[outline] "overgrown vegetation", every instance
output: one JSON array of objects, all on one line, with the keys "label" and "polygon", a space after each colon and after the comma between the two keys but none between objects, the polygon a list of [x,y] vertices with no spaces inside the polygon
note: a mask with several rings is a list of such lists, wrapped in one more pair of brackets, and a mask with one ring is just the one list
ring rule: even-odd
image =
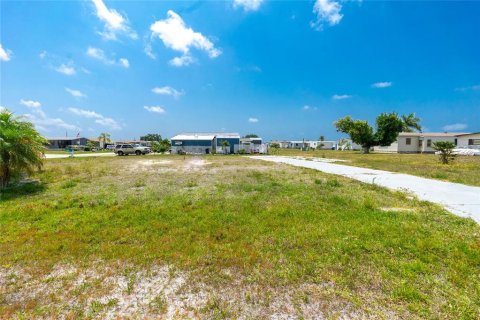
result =
[{"label": "overgrown vegetation", "polygon": [[[330,318],[344,313],[353,318],[410,318],[477,319],[480,311],[480,279],[478,272],[480,261],[480,227],[472,221],[454,216],[434,205],[410,199],[404,194],[311,170],[237,157],[208,156],[200,158],[169,156],[50,160],[36,177],[42,181],[42,189],[21,192],[17,189],[7,189],[0,194],[0,283],[4,283],[0,305],[0,317],[60,317],[65,314],[75,318],[101,317],[125,304],[124,297],[143,297],[146,307],[136,302],[139,318],[158,317],[172,309],[172,296],[189,297],[184,300],[198,317],[211,318],[266,317],[272,314],[307,318],[320,315]],[[152,293],[151,300],[144,298],[150,291],[146,289],[156,274],[174,279],[156,286],[174,291]],[[155,266],[170,266],[168,271],[156,271]]]}]

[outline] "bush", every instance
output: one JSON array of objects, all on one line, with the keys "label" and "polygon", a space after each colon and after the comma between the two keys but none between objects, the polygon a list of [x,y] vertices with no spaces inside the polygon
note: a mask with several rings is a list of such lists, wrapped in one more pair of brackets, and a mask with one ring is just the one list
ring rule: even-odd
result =
[{"label": "bush", "polygon": [[454,160],[456,156],[453,152],[454,147],[455,149],[455,145],[453,142],[445,141],[441,141],[437,142],[433,142],[433,148],[439,152],[439,158],[441,162],[441,163],[446,164],[453,161]]}]

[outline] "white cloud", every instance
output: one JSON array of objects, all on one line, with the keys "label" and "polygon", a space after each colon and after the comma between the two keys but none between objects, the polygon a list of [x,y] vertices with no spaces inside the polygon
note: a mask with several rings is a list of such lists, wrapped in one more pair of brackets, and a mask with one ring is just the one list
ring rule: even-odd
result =
[{"label": "white cloud", "polygon": [[6,111],[8,109],[6,107],[0,106],[0,112]]},{"label": "white cloud", "polygon": [[345,95],[347,94],[338,95],[336,94],[332,96],[332,99],[335,100],[343,100],[352,98],[352,96],[350,95]]},{"label": "white cloud", "polygon": [[74,67],[65,65],[66,64],[62,64],[58,67],[54,69],[58,72],[69,76],[77,74],[76,73],[76,71]]},{"label": "white cloud", "polygon": [[259,122],[259,119],[257,118],[250,117],[248,120],[249,123],[255,123]]},{"label": "white cloud", "polygon": [[21,104],[28,107],[29,108],[39,108],[41,107],[41,103],[37,101],[30,100],[26,100],[22,99],[20,100],[20,104]]},{"label": "white cloud", "polygon": [[156,59],[156,55],[153,52],[152,46],[151,43],[147,43],[144,48],[144,51],[147,56],[154,60]]},{"label": "white cloud", "polygon": [[375,88],[385,88],[390,87],[392,86],[392,82],[379,82],[372,84],[372,87]]},{"label": "white cloud", "polygon": [[343,17],[341,13],[342,5],[338,1],[332,0],[316,0],[313,9],[313,13],[317,14],[317,20],[311,23],[311,26],[318,30],[322,29],[325,22],[332,26],[333,26],[339,23]]},{"label": "white cloud", "polygon": [[113,9],[108,9],[103,0],[92,0],[96,10],[96,14],[99,19],[105,23],[104,31],[98,33],[106,40],[117,40],[117,34],[124,34],[129,37],[133,39],[137,39],[138,35],[130,27],[127,20],[119,13]]},{"label": "white cloud", "polygon": [[174,96],[172,97],[177,98],[183,95],[184,93],[183,91],[179,91],[169,86],[165,86],[163,87],[156,87],[152,89],[152,92],[156,94]]},{"label": "white cloud", "polygon": [[180,57],[176,57],[170,60],[169,63],[174,66],[180,67],[181,66],[187,66],[193,63],[194,61],[192,57],[188,55],[184,55]]},{"label": "white cloud", "polygon": [[222,53],[219,49],[215,48],[212,42],[203,35],[186,26],[184,21],[178,14],[171,10],[167,11],[167,19],[157,21],[150,26],[152,37],[157,36],[160,38],[166,47],[184,54],[180,57],[176,57],[169,62],[175,66],[183,66],[191,64],[194,61],[190,54],[191,48],[195,48],[206,52],[210,58],[216,58]]},{"label": "white cloud", "polygon": [[47,55],[48,54],[47,51],[43,50],[44,51],[40,52],[39,57],[40,59],[44,59]]},{"label": "white cloud", "polygon": [[443,126],[442,129],[445,131],[457,131],[466,129],[468,126],[467,124],[461,123],[453,123],[455,124],[451,124]]},{"label": "white cloud", "polygon": [[306,111],[313,110],[315,111],[319,109],[316,107],[312,107],[308,105],[304,105],[302,108],[302,110]]},{"label": "white cloud", "polygon": [[113,59],[108,58],[103,50],[98,48],[92,47],[88,47],[87,52],[86,50],[86,55],[92,58],[100,61],[107,65],[118,65],[127,68],[129,67],[129,61],[125,58],[119,58],[118,62]]},{"label": "white cloud", "polygon": [[238,8],[240,7],[244,9],[246,11],[254,11],[258,10],[263,1],[264,0],[234,0],[233,2],[234,8]]},{"label": "white cloud", "polygon": [[120,65],[126,68],[130,67],[129,66],[129,61],[125,58],[121,58],[119,61]]},{"label": "white cloud", "polygon": [[25,114],[25,117],[30,121],[35,124],[36,128],[45,131],[49,131],[45,128],[56,127],[61,128],[69,130],[77,130],[78,128],[77,126],[67,123],[63,119],[57,118],[52,118],[48,117],[41,107],[41,103],[37,101],[27,100],[21,99],[20,103],[26,106],[32,110],[32,114]]},{"label": "white cloud", "polygon": [[9,50],[7,49],[6,51],[2,46],[2,44],[0,44],[0,60],[3,61],[9,61],[11,58],[12,52]]},{"label": "white cloud", "polygon": [[91,118],[95,119],[95,123],[96,123],[109,128],[115,130],[121,129],[121,127],[114,119],[106,117],[94,111],[87,110],[75,108],[68,108],[69,111],[79,116],[87,118]]},{"label": "white cloud", "polygon": [[165,113],[165,111],[163,107],[159,106],[144,106],[144,109],[148,111],[153,113],[157,113],[161,114]]},{"label": "white cloud", "polygon": [[87,96],[80,91],[78,90],[67,88],[64,89],[73,96],[77,98],[86,98]]},{"label": "white cloud", "polygon": [[455,89],[455,91],[461,91],[463,92],[472,90],[473,91],[480,91],[480,85],[475,85],[471,86],[458,88]]}]

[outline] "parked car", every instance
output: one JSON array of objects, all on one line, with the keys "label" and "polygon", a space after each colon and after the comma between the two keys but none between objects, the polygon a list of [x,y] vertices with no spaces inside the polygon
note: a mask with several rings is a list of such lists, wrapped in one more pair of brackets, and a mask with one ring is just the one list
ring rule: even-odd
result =
[{"label": "parked car", "polygon": [[133,154],[139,155],[143,155],[147,154],[151,152],[151,148],[139,145],[125,144],[119,144],[115,146],[115,148],[114,152],[119,156]]},{"label": "parked car", "polygon": [[115,150],[115,145],[108,145],[104,148],[107,150],[113,150],[111,151]]}]

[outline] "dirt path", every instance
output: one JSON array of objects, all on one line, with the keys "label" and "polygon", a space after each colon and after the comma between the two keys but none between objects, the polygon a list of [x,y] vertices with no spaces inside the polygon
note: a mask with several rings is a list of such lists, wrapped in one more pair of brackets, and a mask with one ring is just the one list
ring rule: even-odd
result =
[{"label": "dirt path", "polygon": [[262,160],[293,165],[296,166],[314,169],[327,173],[339,175],[368,183],[376,184],[391,189],[405,191],[411,193],[420,199],[436,203],[442,205],[449,211],[459,216],[471,218],[480,224],[480,187],[476,187],[424,178],[411,175],[344,165],[331,163],[328,159],[319,159],[316,161],[280,156],[253,156],[252,159]]}]

